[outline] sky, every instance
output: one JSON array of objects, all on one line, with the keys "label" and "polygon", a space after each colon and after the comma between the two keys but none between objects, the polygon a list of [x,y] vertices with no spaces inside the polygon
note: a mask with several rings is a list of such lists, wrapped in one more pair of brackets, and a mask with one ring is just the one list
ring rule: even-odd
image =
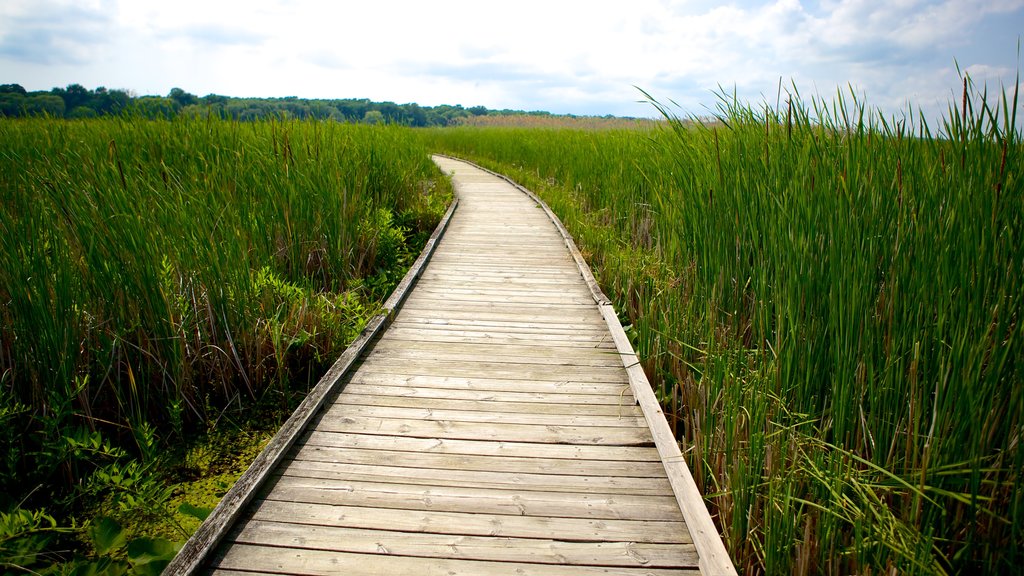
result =
[{"label": "sky", "polygon": [[715,109],[719,88],[752,103],[775,103],[780,89],[795,86],[804,97],[850,91],[888,117],[912,106],[934,117],[962,90],[956,65],[990,89],[1013,88],[1020,66],[1018,45],[1024,35],[1024,0],[828,0],[815,2],[798,0],[714,2],[703,0],[517,0],[513,2],[462,1],[174,0],[0,0],[0,83],[17,83],[32,91],[73,84],[126,89],[137,95],[167,95],[173,86],[201,96],[211,93],[243,97],[363,98],[400,103],[482,105],[492,109],[543,110],[581,115],[657,116],[638,88],[663,101],[675,101],[679,115],[708,115]]}]

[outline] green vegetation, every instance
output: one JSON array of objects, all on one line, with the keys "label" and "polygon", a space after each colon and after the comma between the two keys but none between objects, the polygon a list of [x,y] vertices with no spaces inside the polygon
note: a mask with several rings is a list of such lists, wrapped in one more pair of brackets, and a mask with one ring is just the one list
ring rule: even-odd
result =
[{"label": "green vegetation", "polygon": [[914,113],[888,122],[851,97],[804,102],[797,93],[772,107],[750,108],[723,94],[716,124],[683,123],[663,108],[670,125],[664,130],[594,131],[457,128],[425,132],[423,137],[437,148],[505,173],[542,194],[573,234],[630,326],[629,330],[741,573],[803,574],[826,573],[1012,573],[1024,562],[1024,362],[1024,187],[1016,92],[991,105],[965,81],[963,102],[950,110],[938,136]]},{"label": "green vegetation", "polygon": [[455,125],[461,123],[476,123],[492,118],[500,122],[502,118],[509,117],[518,122],[523,119],[559,122],[628,122],[632,119],[584,117],[552,114],[544,111],[490,110],[483,106],[464,107],[460,105],[421,106],[415,103],[373,102],[367,99],[304,99],[295,97],[273,98],[240,98],[211,94],[200,97],[174,87],[166,97],[150,95],[136,97],[123,90],[109,90],[103,86],[90,91],[78,83],[50,90],[29,92],[17,84],[2,84],[0,88],[0,117],[42,116],[73,118],[85,118],[126,113],[151,119],[169,119],[181,115],[192,117],[213,116],[245,121],[287,118],[373,124],[397,124],[416,127]]},{"label": "green vegetation", "polygon": [[193,491],[187,482],[220,477],[228,485],[247,463],[227,454],[223,463],[201,453],[204,445],[253,452],[263,440],[237,441],[236,424],[251,435],[274,427],[356,335],[402,275],[448,205],[451,187],[429,160],[428,152],[409,129],[291,121],[241,123],[213,118],[149,121],[133,116],[90,120],[0,119],[0,481],[0,567],[40,571],[73,559],[85,570],[156,572],[191,528],[166,514],[169,508],[200,518],[219,496],[217,485]]}]

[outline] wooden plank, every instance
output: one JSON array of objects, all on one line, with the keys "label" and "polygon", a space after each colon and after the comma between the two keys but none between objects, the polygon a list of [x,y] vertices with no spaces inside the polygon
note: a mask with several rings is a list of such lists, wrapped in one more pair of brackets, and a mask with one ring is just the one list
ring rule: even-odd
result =
[{"label": "wooden plank", "polygon": [[553,350],[559,348],[586,348],[598,350],[616,350],[610,337],[597,333],[591,335],[581,334],[567,336],[559,334],[503,332],[501,331],[450,329],[443,326],[429,325],[421,327],[411,327],[404,323],[400,326],[393,326],[388,331],[386,340],[390,342],[458,343],[508,345],[535,345],[542,344],[548,349]]},{"label": "wooden plank", "polygon": [[438,410],[477,411],[505,414],[534,414],[568,416],[587,416],[643,418],[642,410],[634,404],[627,405],[615,404],[597,404],[557,402],[553,403],[531,402],[518,402],[503,400],[462,400],[447,398],[425,398],[421,396],[397,393],[360,394],[352,390],[346,390],[335,402],[335,406],[361,406],[411,408],[416,408],[434,411]]},{"label": "wooden plank", "polygon": [[563,282],[569,280],[575,280],[580,278],[579,272],[571,267],[557,267],[536,270],[526,267],[503,267],[499,266],[483,267],[467,263],[461,265],[457,260],[453,259],[446,262],[433,261],[424,277],[439,276],[453,276],[457,278],[464,278],[468,281],[472,281],[476,278],[503,278],[522,279],[526,281],[540,281]]},{"label": "wooden plank", "polygon": [[511,306],[498,303],[487,305],[464,303],[447,303],[443,300],[422,300],[401,311],[398,316],[403,320],[414,319],[424,319],[437,322],[462,323],[475,323],[501,325],[524,325],[528,327],[571,331],[574,327],[588,332],[604,330],[603,323],[594,311],[585,306],[574,305],[564,306],[547,305],[525,306]]},{"label": "wooden plank", "polygon": [[451,264],[479,269],[514,270],[518,268],[528,271],[536,269],[540,272],[563,272],[569,274],[574,272],[571,261],[562,263],[539,259],[517,258],[508,259],[504,258],[490,257],[485,255],[449,254],[437,254],[435,257],[438,264],[444,265]]},{"label": "wooden plank", "polygon": [[477,410],[462,410],[451,408],[404,407],[356,405],[338,402],[325,407],[320,417],[320,422],[351,419],[370,418],[405,420],[413,423],[417,421],[474,423],[491,424],[526,424],[550,427],[617,427],[646,429],[646,422],[642,416],[627,413],[618,415],[581,415],[549,414],[533,412],[518,413]]},{"label": "wooden plank", "polygon": [[508,575],[523,576],[546,575],[552,576],[565,575],[591,576],[634,575],[662,576],[688,574],[696,574],[693,569],[652,569],[644,568],[559,566],[510,562],[492,562],[469,560],[441,559],[425,562],[422,558],[376,554],[362,554],[257,546],[239,543],[223,552],[216,560],[216,568],[235,570],[264,570],[275,573],[334,576],[338,574],[376,576],[391,576],[399,574],[413,574],[425,576],[466,576]]},{"label": "wooden plank", "polygon": [[540,270],[552,271],[563,270],[570,270],[571,260],[560,261],[536,258],[528,256],[506,256],[483,254],[463,254],[438,254],[437,258],[439,263],[460,262],[458,263],[497,269],[514,268],[530,269],[536,266]]},{"label": "wooden plank", "polygon": [[462,343],[419,341],[412,341],[393,338],[393,333],[389,330],[388,334],[373,345],[373,352],[388,351],[411,351],[435,353],[451,352],[462,354],[486,355],[490,357],[505,356],[524,358],[556,358],[568,356],[597,359],[613,359],[616,365],[621,367],[622,363],[610,335],[606,344],[612,348],[602,348],[594,346],[578,347],[557,346],[550,342],[541,343],[521,342],[510,344],[496,344],[478,341]]},{"label": "wooden plank", "polygon": [[497,312],[541,319],[553,317],[559,319],[564,317],[577,318],[598,318],[592,304],[581,301],[573,301],[557,302],[541,298],[495,299],[484,298],[480,299],[458,299],[426,294],[417,294],[409,298],[409,307],[426,307],[432,311],[443,310],[482,312]]},{"label": "wooden plank", "polygon": [[682,517],[674,497],[664,496],[543,492],[439,486],[426,487],[391,483],[373,483],[278,476],[274,482],[268,484],[264,499],[282,501],[417,510],[576,518],[681,521]]},{"label": "wooden plank", "polygon": [[580,289],[578,276],[555,277],[508,273],[494,273],[446,271],[439,269],[421,275],[418,287],[427,288],[456,284],[472,289],[493,289],[554,291],[563,288],[567,288],[576,291]]},{"label": "wooden plank", "polygon": [[650,434],[646,427],[631,427],[566,426],[546,425],[483,423],[437,420],[407,421],[409,420],[359,417],[322,418],[317,425],[319,430],[357,434],[371,434],[405,436],[421,438],[476,439],[498,441],[517,441],[541,443],[611,445],[649,445],[651,441]]},{"label": "wooden plank", "polygon": [[252,517],[256,520],[279,520],[286,517],[291,523],[412,532],[517,538],[548,538],[555,533],[567,541],[615,541],[645,543],[686,544],[691,542],[682,521],[640,521],[632,520],[569,518],[405,510],[330,505],[314,503],[296,503],[261,500],[254,503]]},{"label": "wooden plank", "polygon": [[[385,462],[380,458],[395,458],[405,466],[412,466],[430,455],[460,455],[525,459],[521,471],[531,471],[530,466],[536,466],[533,471],[555,470],[559,473],[588,473],[569,460],[593,460],[594,470],[606,470],[607,475],[640,476],[664,475],[659,454],[653,447],[542,444],[519,442],[470,441],[446,439],[421,439],[380,435],[342,434],[312,430],[303,437],[303,450],[318,451],[324,448],[359,449],[370,451],[393,451],[394,453],[373,456],[369,462]],[[514,470],[514,460],[500,461],[491,458],[476,462],[483,470],[494,469],[487,467],[502,466],[502,470]],[[327,458],[347,459],[346,452],[325,453]],[[548,463],[527,461],[538,458],[552,459]],[[436,462],[426,461],[425,467],[436,467]],[[465,466],[469,460],[463,460],[458,466]],[[621,464],[610,464],[606,461],[621,461]],[[406,452],[415,453],[416,459]],[[357,463],[365,460],[349,460]],[[568,472],[578,470],[583,472]]]},{"label": "wooden plank", "polygon": [[468,284],[460,283],[460,288],[448,288],[421,286],[417,287],[417,295],[439,299],[449,299],[455,301],[504,301],[513,302],[524,301],[528,302],[533,301],[592,305],[593,303],[589,294],[580,289],[579,284],[575,287],[566,286],[548,285],[548,289],[533,286],[527,287],[481,287]]},{"label": "wooden plank", "polygon": [[697,557],[692,545],[643,544],[628,542],[565,542],[557,540],[426,534],[422,533],[315,526],[256,520],[251,522],[231,536],[233,541],[245,544],[368,554],[385,553],[389,555],[425,558],[445,558],[585,566],[683,567],[695,568]]},{"label": "wooden plank", "polygon": [[446,376],[474,378],[540,380],[571,376],[580,380],[598,383],[628,383],[627,375],[620,368],[570,365],[559,365],[531,363],[473,362],[465,361],[455,362],[423,358],[413,362],[407,359],[370,355],[360,364],[359,371],[363,373],[370,371],[379,371],[386,373],[396,370],[413,375],[433,376],[442,377]]},{"label": "wooden plank", "polygon": [[[498,453],[469,454],[436,452],[422,453],[374,448],[342,448],[318,445],[326,440],[321,436],[290,452],[290,456],[295,459],[325,462],[372,465],[398,465],[409,468],[445,468],[454,470],[592,476],[603,474],[612,477],[666,477],[660,461],[642,461],[632,462],[607,456],[602,459],[572,458],[560,458],[548,451],[548,447],[561,445],[537,445],[534,455],[509,456]],[[315,434],[325,434],[318,430]],[[432,443],[439,440],[431,438]],[[593,456],[592,452],[584,455]]]},{"label": "wooden plank", "polygon": [[616,353],[600,352],[587,354],[585,350],[577,350],[575,354],[563,349],[557,354],[546,352],[530,355],[526,354],[518,355],[510,347],[504,353],[496,352],[477,352],[468,347],[451,345],[432,349],[416,346],[384,346],[376,347],[367,358],[366,362],[388,360],[405,361],[418,364],[421,360],[437,362],[459,363],[468,367],[478,363],[531,366],[610,368],[621,368],[622,363]]},{"label": "wooden plank", "polygon": [[461,401],[465,400],[483,402],[523,403],[549,405],[567,404],[573,407],[580,405],[593,406],[603,406],[618,413],[618,409],[629,409],[632,414],[638,409],[630,391],[613,394],[580,394],[467,390],[442,388],[414,387],[403,385],[380,385],[356,383],[349,383],[339,401],[352,395],[373,396],[389,396],[420,400]]},{"label": "wooden plank", "polygon": [[401,466],[353,464],[297,459],[284,461],[279,468],[281,474],[288,476],[374,483],[387,483],[495,489],[517,489],[548,492],[584,492],[592,494],[661,495],[672,496],[672,488],[665,477],[625,477],[598,475],[591,476],[481,471],[468,471],[444,468],[414,468]]},{"label": "wooden plank", "polygon": [[451,293],[423,290],[416,293],[414,301],[422,303],[437,301],[466,308],[474,306],[486,306],[490,308],[513,305],[523,305],[531,310],[542,309],[568,308],[573,306],[592,307],[593,303],[589,295],[576,295],[569,293],[542,292],[538,291],[516,293],[508,292],[501,294],[494,292],[485,294]]},{"label": "wooden plank", "polygon": [[568,335],[575,334],[598,334],[602,336],[608,332],[603,323],[595,320],[588,315],[582,314],[568,318],[553,320],[547,317],[527,318],[517,314],[506,315],[491,313],[482,318],[479,313],[452,311],[428,311],[405,308],[394,320],[399,325],[417,325],[421,328],[456,327],[462,330],[476,329],[485,330],[499,330],[503,332],[513,332]]},{"label": "wooden plank", "polygon": [[537,284],[525,286],[521,284],[508,283],[502,284],[494,283],[486,285],[465,283],[463,278],[458,284],[450,281],[440,282],[435,280],[421,279],[416,288],[417,293],[425,293],[449,295],[463,294],[480,296],[533,295],[557,296],[566,295],[590,297],[589,292],[576,281],[549,282],[544,284]]},{"label": "wooden plank", "polygon": [[388,370],[358,369],[352,373],[349,382],[382,385],[407,385],[413,387],[483,391],[504,391],[528,393],[593,394],[618,395],[632,393],[627,382],[585,382],[573,377],[560,377],[549,372],[543,378],[531,379],[521,376],[513,378],[422,375],[407,373],[407,367],[394,367]]}]

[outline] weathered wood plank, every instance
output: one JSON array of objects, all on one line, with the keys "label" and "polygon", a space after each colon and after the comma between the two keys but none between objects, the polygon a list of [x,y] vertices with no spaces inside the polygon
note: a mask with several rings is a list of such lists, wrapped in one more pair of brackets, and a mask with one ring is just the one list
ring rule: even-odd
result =
[{"label": "weathered wood plank", "polygon": [[448,410],[490,412],[501,414],[531,414],[573,416],[589,416],[643,418],[642,410],[637,405],[596,404],[557,402],[553,403],[527,402],[517,402],[506,400],[462,400],[446,398],[426,398],[421,395],[417,396],[397,393],[359,394],[352,390],[347,390],[335,402],[336,406],[343,405],[408,408],[417,408],[429,410]]},{"label": "weathered wood plank", "polygon": [[[374,396],[393,396],[421,400],[438,400],[525,403],[551,405],[553,410],[557,410],[556,404],[567,404],[573,407],[580,405],[593,406],[604,406],[617,413],[621,409],[637,410],[636,402],[630,391],[617,391],[613,394],[580,394],[500,391],[420,387],[406,385],[364,384],[356,382],[347,384],[345,390],[345,396],[353,395]],[[342,396],[338,401],[345,401]]]},{"label": "weathered wood plank", "polygon": [[579,283],[579,278],[567,278],[557,282],[553,281],[543,284],[508,284],[501,286],[471,284],[460,278],[447,280],[448,287],[441,286],[440,281],[429,281],[421,290],[417,290],[416,295],[435,299],[470,300],[478,299],[482,301],[508,299],[513,304],[518,303],[517,298],[527,301],[536,300],[547,300],[553,302],[567,302],[561,305],[594,306],[591,297]]},{"label": "weathered wood plank", "polygon": [[470,560],[438,559],[428,562],[416,557],[394,556],[381,553],[375,554],[363,554],[255,546],[239,543],[229,548],[217,558],[216,568],[232,570],[266,570],[267,572],[333,576],[338,574],[376,576],[392,576],[398,574],[415,574],[425,576],[465,576],[513,575],[520,576],[547,575],[551,576],[564,575],[588,576],[593,575],[638,575],[659,576],[690,574],[696,573],[693,569],[560,566],[509,562],[493,562]]},{"label": "weathered wood plank", "polygon": [[576,322],[575,318],[592,319],[600,317],[593,305],[580,299],[574,302],[554,302],[541,299],[519,299],[515,302],[501,299],[487,299],[467,300],[427,294],[418,294],[409,298],[409,305],[427,308],[431,311],[456,311],[480,313],[496,313],[540,320],[549,319]]},{"label": "weathered wood plank", "polygon": [[513,379],[532,380],[542,380],[563,377],[571,377],[579,380],[600,383],[628,383],[628,379],[621,369],[613,367],[604,367],[565,365],[560,370],[557,365],[533,363],[474,362],[464,361],[455,362],[432,359],[418,359],[414,362],[407,359],[370,355],[359,366],[359,373],[378,371],[389,374],[394,370],[413,375],[444,377],[458,377],[500,379],[512,381]]},{"label": "weathered wood plank", "polygon": [[368,356],[367,361],[377,361],[388,359],[418,363],[421,359],[440,362],[456,362],[466,365],[483,362],[494,364],[508,364],[528,366],[534,365],[584,367],[600,367],[620,368],[622,363],[615,352],[598,352],[590,354],[566,351],[556,354],[540,351],[533,355],[516,355],[514,349],[509,349],[506,353],[477,351],[454,345],[431,350],[416,346],[377,346]]},{"label": "weathered wood plank", "polygon": [[512,378],[490,377],[476,377],[433,375],[421,375],[410,372],[407,366],[396,366],[386,369],[381,365],[365,369],[361,367],[353,372],[349,381],[355,383],[390,385],[445,389],[534,393],[629,395],[633,394],[627,382],[586,382],[574,376],[562,377],[547,372],[540,378],[531,379],[519,373]]},{"label": "weathered wood plank", "polygon": [[441,312],[431,313],[415,310],[408,310],[400,313],[394,322],[399,325],[414,326],[423,328],[444,327],[455,327],[465,330],[473,329],[557,335],[583,334],[588,335],[598,334],[603,336],[607,331],[601,323],[588,321],[575,323],[552,321],[542,322],[495,318],[491,315],[487,318],[481,318],[480,315],[469,314],[462,317],[444,317]]},{"label": "weathered wood plank", "polygon": [[550,414],[534,412],[498,412],[482,410],[459,410],[450,408],[406,407],[359,405],[337,402],[325,407],[320,417],[320,423],[334,420],[339,421],[362,418],[377,419],[393,419],[411,422],[420,421],[435,421],[492,424],[527,424],[548,427],[618,427],[647,429],[646,422],[642,416],[628,413],[616,415],[580,415]]},{"label": "weathered wood plank", "polygon": [[550,274],[532,274],[527,270],[487,270],[476,268],[452,268],[439,266],[431,270],[430,274],[422,277],[422,281],[436,287],[444,284],[461,286],[465,288],[520,290],[539,290],[543,291],[556,290],[563,287],[575,291],[579,290],[579,275],[572,276],[564,273]]},{"label": "weathered wood plank", "polygon": [[672,488],[665,477],[624,477],[599,474],[591,476],[483,471],[472,471],[444,468],[415,468],[398,465],[377,464],[367,465],[296,459],[282,462],[279,468],[282,475],[337,480],[348,480],[372,483],[389,483],[498,489],[517,489],[548,492],[585,492],[593,494],[672,495]]},{"label": "weathered wood plank", "polygon": [[[485,286],[478,284],[468,284],[463,281],[456,284],[449,282],[440,282],[427,280],[418,282],[416,289],[417,294],[440,294],[445,296],[466,295],[483,297],[488,296],[535,296],[554,297],[567,296],[591,298],[589,292],[577,282],[569,282],[541,284],[530,286],[524,286],[520,284],[493,284]],[[588,302],[584,302],[589,304],[593,303],[592,299]]]},{"label": "weathered wood plank", "polygon": [[[660,461],[641,461],[633,462],[607,457],[603,459],[558,458],[545,451],[545,447],[561,445],[537,445],[537,455],[505,456],[497,452],[480,454],[438,453],[419,453],[388,449],[336,447],[312,443],[327,441],[320,437],[293,451],[290,456],[295,459],[324,462],[371,465],[398,465],[409,468],[428,468],[491,472],[594,476],[602,474],[611,477],[666,477]],[[588,458],[595,455],[587,453]],[[345,435],[348,439],[353,435]]]},{"label": "weathered wood plank", "polygon": [[446,262],[440,262],[432,261],[430,271],[422,277],[427,278],[439,276],[452,277],[459,279],[464,278],[471,283],[476,278],[501,278],[522,279],[527,282],[539,281],[563,282],[580,278],[578,271],[565,267],[557,267],[535,270],[529,267],[480,266],[469,263],[461,264],[456,260],[450,260]]},{"label": "weathered wood plank", "polygon": [[687,544],[691,541],[682,521],[650,521],[572,518],[404,510],[258,500],[253,505],[252,519],[273,521],[288,518],[289,522],[300,524],[403,531],[410,532],[479,536],[534,538],[548,538],[553,534],[561,535],[565,541],[609,541],[674,544]]},{"label": "weathered wood plank", "polygon": [[317,423],[318,429],[333,432],[405,436],[421,438],[476,439],[499,441],[517,441],[541,443],[609,445],[649,445],[652,441],[647,427],[619,427],[573,426],[489,423],[466,422],[441,420],[426,420],[410,421],[399,419],[356,417],[324,418]]},{"label": "weathered wood plank", "polygon": [[540,332],[521,332],[485,330],[463,330],[441,326],[427,325],[423,327],[411,327],[403,323],[401,326],[393,326],[388,333],[387,341],[485,344],[504,345],[523,345],[544,343],[548,349],[567,348],[588,348],[600,350],[616,350],[610,338],[598,333],[591,335],[584,334],[568,335],[549,334]]},{"label": "weathered wood plank", "polygon": [[[417,291],[414,302],[424,303],[435,302],[441,302],[449,306],[456,306],[460,309],[475,309],[475,307],[486,307],[490,309],[515,305],[534,311],[538,309],[551,310],[573,307],[580,307],[591,308],[593,303],[589,295],[575,295],[570,293],[524,292],[508,292],[504,294],[494,293],[481,294],[459,293],[447,293],[439,291],[425,291]],[[571,308],[569,312],[577,312]]]},{"label": "weathered wood plank", "polygon": [[540,358],[557,358],[566,357],[596,359],[611,359],[619,365],[623,364],[611,338],[605,344],[613,347],[581,346],[568,347],[559,346],[554,342],[537,343],[525,342],[497,344],[477,341],[459,344],[450,342],[412,341],[396,338],[393,332],[389,330],[388,335],[373,345],[373,352],[392,351],[442,353],[485,355],[489,357]]},{"label": "weathered wood plank", "polygon": [[577,518],[681,521],[682,517],[674,497],[670,496],[571,493],[434,486],[424,487],[405,484],[361,482],[278,476],[263,494],[264,499],[297,502],[417,510]]},{"label": "weathered wood plank", "polygon": [[[319,447],[393,451],[394,454],[379,455],[371,462],[383,462],[382,458],[397,458],[406,466],[415,466],[416,462],[409,453],[426,458],[430,455],[456,455],[530,459],[545,458],[552,462],[524,462],[521,471],[530,471],[529,466],[537,466],[533,471],[556,470],[560,473],[587,473],[584,469],[567,460],[595,460],[594,469],[605,469],[608,475],[639,476],[663,475],[659,454],[654,447],[541,444],[522,442],[443,439],[423,439],[380,435],[342,434],[312,430],[303,437],[303,449],[315,450]],[[479,461],[480,470],[490,470],[497,466],[504,470],[515,470],[513,459],[503,463],[493,459]],[[345,461],[343,451],[324,456]],[[622,464],[609,464],[604,461],[622,461]],[[435,467],[436,463],[426,462],[425,467]],[[467,461],[462,461],[460,466],[464,466]]]},{"label": "weathered wood plank", "polygon": [[527,327],[572,329],[574,327],[589,330],[601,329],[602,324],[601,318],[595,317],[593,311],[582,307],[575,311],[562,310],[557,314],[549,314],[526,312],[522,309],[502,309],[497,306],[490,308],[478,306],[476,308],[454,304],[444,305],[439,304],[437,307],[401,310],[398,317],[403,320],[424,319],[446,321],[467,322],[484,325],[516,325]]},{"label": "weathered wood plank", "polygon": [[314,526],[256,520],[230,536],[233,541],[247,544],[369,554],[385,553],[394,556],[463,559],[583,566],[668,567],[696,568],[697,556],[692,546],[622,542],[567,542],[558,540],[428,534],[421,533]]}]

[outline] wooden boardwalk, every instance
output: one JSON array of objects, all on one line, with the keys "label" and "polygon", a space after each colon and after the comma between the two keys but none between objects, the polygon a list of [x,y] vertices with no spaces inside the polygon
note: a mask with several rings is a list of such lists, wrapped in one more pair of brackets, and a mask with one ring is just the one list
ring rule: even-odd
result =
[{"label": "wooden boardwalk", "polygon": [[572,245],[543,206],[512,184],[466,163],[436,156],[434,161],[453,176],[459,202],[434,250],[400,307],[361,353],[332,370],[320,398],[299,408],[309,414],[290,423],[248,473],[172,564],[169,573],[262,574],[482,574],[734,574],[709,517],[654,399],[615,316]]}]

